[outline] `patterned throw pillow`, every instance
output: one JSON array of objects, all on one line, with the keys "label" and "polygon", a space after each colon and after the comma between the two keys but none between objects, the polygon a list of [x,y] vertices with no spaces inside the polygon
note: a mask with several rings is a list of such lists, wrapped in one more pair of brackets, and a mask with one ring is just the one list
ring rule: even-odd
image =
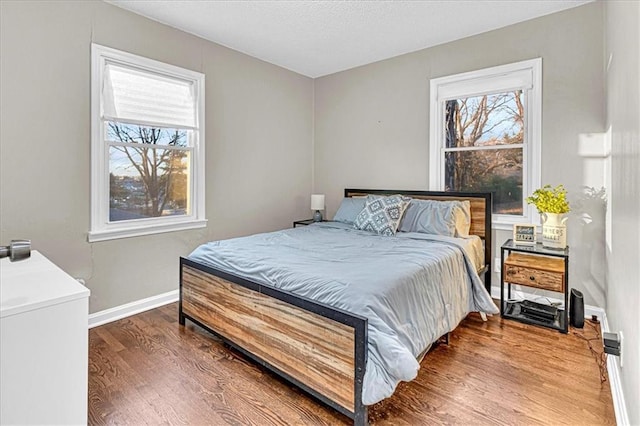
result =
[{"label": "patterned throw pillow", "polygon": [[369,196],[362,211],[358,215],[354,224],[354,228],[388,236],[394,236],[405,210],[409,203],[409,199],[398,195],[385,197],[373,197]]}]

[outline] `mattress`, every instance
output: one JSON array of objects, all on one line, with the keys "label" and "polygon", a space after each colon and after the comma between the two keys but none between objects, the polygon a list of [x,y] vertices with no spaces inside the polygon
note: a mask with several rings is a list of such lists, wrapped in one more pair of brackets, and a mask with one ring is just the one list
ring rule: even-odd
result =
[{"label": "mattress", "polygon": [[192,260],[258,283],[275,287],[368,318],[368,360],[364,378],[362,402],[367,406],[392,395],[399,381],[410,381],[416,377],[420,365],[415,358],[441,336],[453,330],[468,313],[474,311],[495,315],[498,311],[477,273],[478,259],[482,259],[482,242],[474,238],[463,239],[415,233],[399,233],[391,238],[353,229],[350,225],[335,222],[325,222],[303,227],[207,243],[199,247],[188,257]]}]

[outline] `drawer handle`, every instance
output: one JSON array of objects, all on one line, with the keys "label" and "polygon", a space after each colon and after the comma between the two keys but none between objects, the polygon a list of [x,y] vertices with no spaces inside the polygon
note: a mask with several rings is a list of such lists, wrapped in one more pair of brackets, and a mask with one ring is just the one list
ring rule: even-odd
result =
[{"label": "drawer handle", "polygon": [[532,281],[535,281],[535,276],[531,276],[528,278]]}]

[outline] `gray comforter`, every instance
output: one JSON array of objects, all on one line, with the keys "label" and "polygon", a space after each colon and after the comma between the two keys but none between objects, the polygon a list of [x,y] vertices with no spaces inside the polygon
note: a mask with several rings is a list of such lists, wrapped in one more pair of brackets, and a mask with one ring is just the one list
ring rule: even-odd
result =
[{"label": "gray comforter", "polygon": [[363,404],[370,405],[390,396],[400,381],[409,381],[416,377],[419,367],[416,357],[441,336],[454,329],[469,312],[476,311],[494,314],[498,311],[477,274],[470,258],[459,239],[414,233],[398,233],[396,237],[386,237],[352,229],[349,225],[332,222],[208,243],[197,248],[188,258],[245,278],[291,292],[368,318],[368,359],[363,388]]}]

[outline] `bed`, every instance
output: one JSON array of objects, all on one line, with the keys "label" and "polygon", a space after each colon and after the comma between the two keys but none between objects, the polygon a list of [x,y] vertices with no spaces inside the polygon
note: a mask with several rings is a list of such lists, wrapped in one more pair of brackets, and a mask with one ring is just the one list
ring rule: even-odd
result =
[{"label": "bed", "polygon": [[[180,258],[180,288],[179,321],[183,326],[187,319],[218,336],[227,344],[354,420],[354,424],[367,424],[367,405],[390,395],[399,381],[412,379],[420,368],[417,359],[442,335],[452,331],[468,312],[498,313],[490,298],[491,230],[491,194],[345,189],[345,198],[401,194],[416,200],[467,200],[470,206],[469,237],[465,239],[441,237],[409,232],[391,238],[356,230],[340,222],[331,222],[201,245],[188,257]],[[438,281],[446,284],[429,285]]]}]

